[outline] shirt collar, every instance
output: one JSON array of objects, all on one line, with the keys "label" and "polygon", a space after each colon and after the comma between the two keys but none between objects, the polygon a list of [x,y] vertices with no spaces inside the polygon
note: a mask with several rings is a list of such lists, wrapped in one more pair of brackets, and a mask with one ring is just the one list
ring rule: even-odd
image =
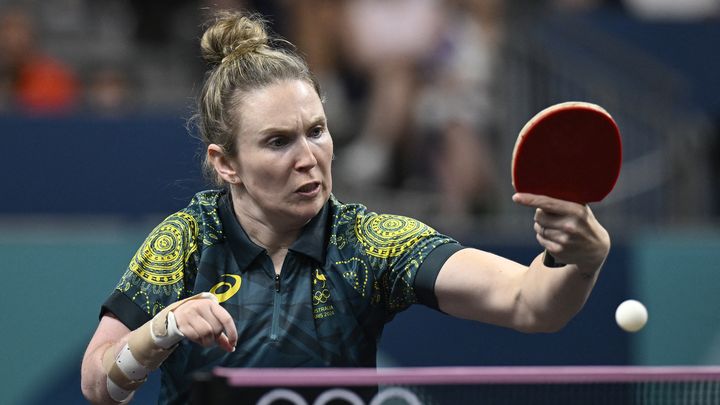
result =
[{"label": "shirt collar", "polygon": [[289,250],[303,254],[313,259],[320,264],[324,263],[328,229],[328,219],[330,207],[330,201],[328,200],[317,215],[309,222],[304,226],[298,239],[290,246]]},{"label": "shirt collar", "polygon": [[[229,192],[225,192],[219,200],[218,209],[224,231],[234,257],[241,271],[246,269],[265,249],[253,242],[242,227],[235,216]],[[328,229],[327,224],[331,202],[327,201],[321,210],[309,223],[304,226],[298,239],[290,246],[289,250],[305,255],[320,263],[324,263],[326,242]]]},{"label": "shirt collar", "polygon": [[252,242],[235,217],[229,192],[224,192],[219,201],[218,206],[219,216],[223,227],[223,231],[229,243],[230,249],[241,271],[245,270],[256,258],[256,257],[266,250]]}]

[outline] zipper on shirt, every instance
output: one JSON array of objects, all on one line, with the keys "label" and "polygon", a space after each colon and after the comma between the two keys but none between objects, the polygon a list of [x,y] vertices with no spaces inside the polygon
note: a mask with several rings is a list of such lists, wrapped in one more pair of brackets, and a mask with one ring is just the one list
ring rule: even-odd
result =
[{"label": "zipper on shirt", "polygon": [[274,282],[275,284],[275,288],[273,304],[273,313],[271,329],[271,334],[270,339],[273,341],[279,341],[279,326],[280,304],[280,287],[281,287],[279,274],[275,274]]}]

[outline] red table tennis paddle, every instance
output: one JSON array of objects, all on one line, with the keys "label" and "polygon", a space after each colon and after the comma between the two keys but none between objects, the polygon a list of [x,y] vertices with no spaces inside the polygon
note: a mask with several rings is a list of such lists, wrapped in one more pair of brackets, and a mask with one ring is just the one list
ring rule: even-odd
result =
[{"label": "red table tennis paddle", "polygon": [[[512,181],[515,191],[543,195],[583,204],[600,201],[611,192],[619,176],[622,157],[622,147],[619,129],[610,114],[598,105],[585,102],[565,102],[548,107],[537,114],[527,122],[520,132],[513,151],[512,162]],[[557,265],[551,255],[545,253],[545,265]]]}]

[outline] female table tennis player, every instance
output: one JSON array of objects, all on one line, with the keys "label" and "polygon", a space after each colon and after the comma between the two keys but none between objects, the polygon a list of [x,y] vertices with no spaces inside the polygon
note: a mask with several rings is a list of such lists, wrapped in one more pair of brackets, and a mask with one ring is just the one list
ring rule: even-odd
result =
[{"label": "female table tennis player", "polygon": [[333,143],[317,83],[302,58],[267,33],[262,20],[227,11],[216,16],[201,38],[202,54],[210,67],[198,102],[197,123],[206,147],[205,164],[219,188],[198,193],[185,209],[171,215],[153,230],[138,250],[116,288],[103,305],[100,322],[88,346],[82,365],[82,390],[87,399],[96,404],[128,403],[152,369],[162,369],[160,403],[173,404],[188,401],[191,373],[218,367],[375,366],[376,346],[385,323],[411,304],[421,303],[457,317],[472,319],[527,332],[558,331],[581,309],[593,286],[610,247],[610,238],[587,206],[538,195],[518,193],[512,197],[515,203],[536,208],[534,229],[540,244],[566,266],[545,268],[540,254],[528,267],[478,249],[469,248],[409,217],[374,214],[361,205],[341,202],[332,195]]}]

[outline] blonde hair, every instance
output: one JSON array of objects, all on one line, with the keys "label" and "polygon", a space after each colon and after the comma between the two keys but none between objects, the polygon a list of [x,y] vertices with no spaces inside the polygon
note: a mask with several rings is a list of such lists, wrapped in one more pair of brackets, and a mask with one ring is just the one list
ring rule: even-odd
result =
[{"label": "blonde hair", "polygon": [[[239,12],[224,11],[216,13],[205,31],[200,42],[202,56],[209,66],[197,105],[197,110],[192,120],[204,145],[216,144],[222,147],[226,155],[236,154],[236,135],[241,124],[237,110],[247,92],[285,80],[297,79],[305,81],[312,85],[316,92],[320,95],[319,85],[303,58],[294,51],[291,43],[282,39],[269,37],[266,27],[266,23],[260,16],[243,14]],[[224,185],[204,154],[203,163],[203,171],[208,180],[219,186]]]}]

